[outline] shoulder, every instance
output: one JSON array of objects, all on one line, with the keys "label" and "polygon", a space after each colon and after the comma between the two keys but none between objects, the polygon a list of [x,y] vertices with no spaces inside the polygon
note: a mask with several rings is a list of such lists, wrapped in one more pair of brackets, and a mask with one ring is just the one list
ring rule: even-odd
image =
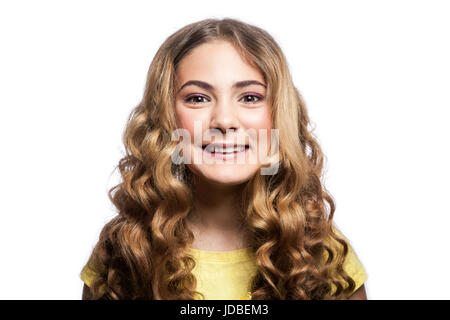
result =
[{"label": "shoulder", "polygon": [[91,287],[92,283],[95,279],[96,277],[105,272],[106,268],[100,261],[95,251],[93,251],[88,261],[84,266],[80,274],[80,277],[83,282],[89,287]]},{"label": "shoulder", "polygon": [[[345,241],[347,245],[348,251],[343,264],[343,268],[346,273],[355,281],[355,288],[353,292],[355,293],[359,290],[360,295],[364,288],[360,289],[364,284],[368,278],[368,275],[363,265],[357,255],[348,238],[335,226],[333,226],[333,230],[337,236],[341,238]],[[335,256],[344,256],[344,247],[341,243],[334,239],[330,239],[329,242],[330,248]],[[324,254],[328,257],[328,252]]]}]

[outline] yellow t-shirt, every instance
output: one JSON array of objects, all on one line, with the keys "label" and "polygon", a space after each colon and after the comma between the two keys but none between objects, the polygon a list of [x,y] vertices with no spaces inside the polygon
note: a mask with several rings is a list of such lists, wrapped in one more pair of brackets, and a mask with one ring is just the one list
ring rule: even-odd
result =
[{"label": "yellow t-shirt", "polygon": [[[206,300],[245,300],[252,299],[249,290],[251,278],[257,273],[255,254],[251,248],[247,248],[228,251],[209,251],[190,248],[187,248],[187,253],[191,254],[197,263],[192,271],[197,280],[197,286],[196,290],[204,294]],[[367,280],[368,276],[365,270],[350,244],[349,245],[349,253],[344,263],[343,269],[352,277],[356,284],[354,292]],[[91,258],[82,271],[80,277],[89,287],[95,275],[95,261]],[[335,229],[337,233],[346,239],[339,230]],[[333,284],[333,292],[335,288]]]},{"label": "yellow t-shirt", "polygon": [[193,256],[196,261],[196,265],[192,271],[197,280],[197,286],[196,290],[204,294],[206,300],[242,300],[250,298],[249,288],[251,279],[257,271],[254,249],[250,248],[227,251],[209,251],[190,248],[187,248],[187,252]]},{"label": "yellow t-shirt", "polygon": [[[359,288],[367,281],[368,275],[359,259],[349,241],[340,231],[340,230],[333,226],[333,230],[334,230],[336,234],[345,239],[348,245],[348,254],[343,264],[343,268],[350,277],[354,280],[355,284],[354,292]],[[328,243],[331,249],[335,255],[342,255],[343,252],[342,247],[338,242],[333,239],[332,243]],[[328,254],[329,253],[325,252],[324,257],[324,262],[328,258]],[[335,285],[332,283],[332,293],[334,293],[336,289]]]}]

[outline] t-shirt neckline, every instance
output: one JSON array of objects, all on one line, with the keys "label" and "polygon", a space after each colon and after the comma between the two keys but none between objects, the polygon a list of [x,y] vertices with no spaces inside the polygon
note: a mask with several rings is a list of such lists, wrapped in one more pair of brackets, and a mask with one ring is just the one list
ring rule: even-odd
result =
[{"label": "t-shirt neckline", "polygon": [[240,249],[231,250],[225,251],[212,251],[206,250],[196,249],[189,247],[187,247],[186,251],[197,259],[202,261],[221,262],[236,262],[252,260],[255,254],[252,247],[248,247]]}]

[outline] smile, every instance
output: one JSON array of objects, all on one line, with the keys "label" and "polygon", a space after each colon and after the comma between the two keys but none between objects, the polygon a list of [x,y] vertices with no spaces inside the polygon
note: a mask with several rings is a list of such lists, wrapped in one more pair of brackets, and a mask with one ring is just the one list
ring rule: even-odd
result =
[{"label": "smile", "polygon": [[202,145],[203,152],[209,156],[216,159],[231,159],[236,158],[247,153],[249,149],[249,145],[243,145],[227,147],[226,148],[215,145],[207,145],[209,146],[204,145],[203,147]]}]

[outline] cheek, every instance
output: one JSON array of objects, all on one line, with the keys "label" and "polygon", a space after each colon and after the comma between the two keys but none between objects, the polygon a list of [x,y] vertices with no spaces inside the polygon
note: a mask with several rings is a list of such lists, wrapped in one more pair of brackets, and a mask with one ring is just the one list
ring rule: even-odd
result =
[{"label": "cheek", "polygon": [[[257,149],[253,150],[261,156],[268,153],[270,149],[271,143],[271,136],[272,122],[270,110],[269,108],[262,108],[264,109],[250,110],[246,110],[241,119],[246,119],[242,121],[244,121],[244,125],[246,129],[252,129],[256,135],[256,137],[253,137],[255,143],[257,144]],[[261,129],[262,133],[259,133]]]},{"label": "cheek", "polygon": [[192,142],[194,141],[194,136],[195,122],[197,121],[198,130],[201,132],[203,131],[208,121],[208,118],[207,114],[203,113],[198,110],[185,109],[181,108],[177,108],[176,110],[177,124],[177,128],[182,128],[187,130],[190,134]]},{"label": "cheek", "polygon": [[263,108],[265,109],[251,110],[250,110],[244,114],[243,115],[241,119],[244,119],[245,125],[245,127],[250,128],[257,129],[255,130],[262,129],[270,130],[272,127],[272,121],[270,111],[269,109]]},{"label": "cheek", "polygon": [[272,126],[271,112],[267,109],[260,109],[258,110],[250,110],[244,114],[242,118],[244,122],[244,127],[247,129],[252,129],[256,133],[258,142],[260,142],[260,134],[259,129],[266,133],[268,140],[267,142],[270,143],[270,138]]}]

